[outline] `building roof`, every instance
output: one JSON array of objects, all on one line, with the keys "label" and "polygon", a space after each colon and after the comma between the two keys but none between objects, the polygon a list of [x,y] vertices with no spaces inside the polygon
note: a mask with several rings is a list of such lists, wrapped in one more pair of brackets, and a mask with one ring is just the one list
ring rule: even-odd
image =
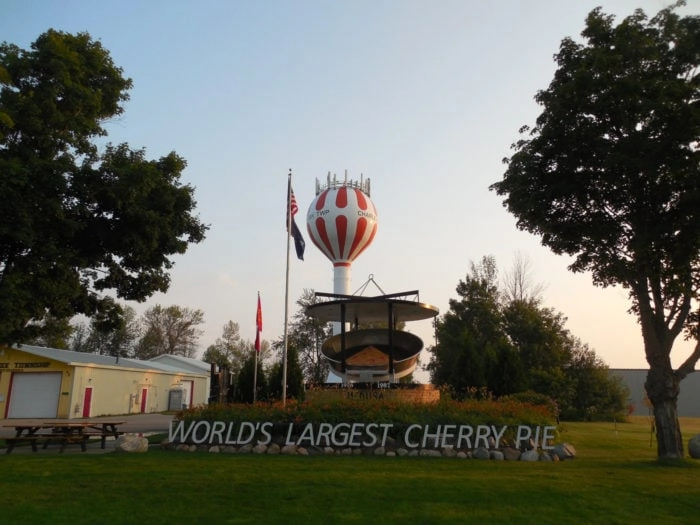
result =
[{"label": "building roof", "polygon": [[208,363],[197,359],[171,354],[163,354],[150,359],[149,362],[163,362],[163,364],[174,364],[174,366],[180,366],[186,369],[200,372],[205,374],[209,374],[212,366]]},{"label": "building roof", "polygon": [[78,365],[93,364],[107,367],[115,367],[127,369],[157,370],[170,373],[182,373],[204,375],[208,375],[209,366],[205,362],[206,367],[200,371],[193,370],[193,366],[177,366],[176,362],[164,363],[157,361],[148,361],[121,357],[117,360],[116,356],[109,356],[59,349],[27,345],[18,345],[14,348],[33,355],[50,359],[70,365]]}]

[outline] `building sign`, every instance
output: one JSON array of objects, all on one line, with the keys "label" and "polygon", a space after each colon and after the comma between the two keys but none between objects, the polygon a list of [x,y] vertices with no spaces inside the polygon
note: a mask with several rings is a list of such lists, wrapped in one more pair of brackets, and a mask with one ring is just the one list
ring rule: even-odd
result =
[{"label": "building sign", "polygon": [[[50,360],[45,362],[15,362],[13,368],[16,369],[47,368],[51,366]],[[2,362],[0,365],[0,369],[10,369],[10,362]]]},{"label": "building sign", "polygon": [[14,366],[15,369],[40,368],[46,368],[50,367],[51,362],[16,362]]}]

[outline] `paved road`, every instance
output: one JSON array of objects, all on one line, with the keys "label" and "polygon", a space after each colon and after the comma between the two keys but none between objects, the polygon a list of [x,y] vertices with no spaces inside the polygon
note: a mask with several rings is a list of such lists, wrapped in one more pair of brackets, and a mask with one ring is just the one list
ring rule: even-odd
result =
[{"label": "paved road", "polygon": [[172,415],[155,413],[153,414],[142,414],[127,416],[124,418],[125,424],[120,427],[121,430],[128,433],[166,433],[169,431],[170,423],[174,416]]}]

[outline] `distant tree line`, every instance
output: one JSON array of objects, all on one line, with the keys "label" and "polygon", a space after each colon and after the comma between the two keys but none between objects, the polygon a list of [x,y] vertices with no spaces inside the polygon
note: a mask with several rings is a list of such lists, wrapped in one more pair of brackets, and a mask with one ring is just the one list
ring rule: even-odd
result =
[{"label": "distant tree line", "polygon": [[57,318],[49,316],[41,321],[40,335],[30,338],[25,338],[22,343],[103,355],[107,355],[146,360],[159,355],[170,354],[193,358],[197,354],[199,338],[202,334],[200,326],[204,321],[204,315],[202,311],[174,305],[166,307],[159,305],[149,308],[139,317],[133,308],[127,305],[112,303],[108,315],[97,315],[87,320],[79,318]]}]

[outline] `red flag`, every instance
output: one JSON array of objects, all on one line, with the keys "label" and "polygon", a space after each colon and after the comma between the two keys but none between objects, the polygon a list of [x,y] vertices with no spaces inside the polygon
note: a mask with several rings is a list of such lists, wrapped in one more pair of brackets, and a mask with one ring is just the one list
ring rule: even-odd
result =
[{"label": "red flag", "polygon": [[256,317],[256,334],[255,345],[255,349],[259,354],[260,348],[260,335],[262,331],[263,324],[262,323],[262,315],[260,295],[258,293],[258,299]]}]

